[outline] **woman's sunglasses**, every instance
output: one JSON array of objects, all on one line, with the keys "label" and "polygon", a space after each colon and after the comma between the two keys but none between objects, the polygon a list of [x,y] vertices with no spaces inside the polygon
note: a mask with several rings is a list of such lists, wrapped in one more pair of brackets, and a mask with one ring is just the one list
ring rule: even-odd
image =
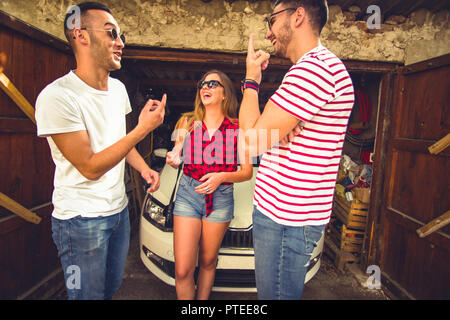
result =
[{"label": "woman's sunglasses", "polygon": [[205,85],[210,89],[215,88],[220,85],[220,86],[225,87],[217,80],[211,80],[207,81],[202,81],[198,83],[198,89],[202,89]]},{"label": "woman's sunglasses", "polygon": [[113,40],[116,40],[119,36],[124,45],[125,43],[125,36],[122,34],[119,35],[116,30],[115,28],[110,29],[106,30],[102,29],[82,28],[79,29],[81,30],[94,31],[98,31],[109,32]]}]

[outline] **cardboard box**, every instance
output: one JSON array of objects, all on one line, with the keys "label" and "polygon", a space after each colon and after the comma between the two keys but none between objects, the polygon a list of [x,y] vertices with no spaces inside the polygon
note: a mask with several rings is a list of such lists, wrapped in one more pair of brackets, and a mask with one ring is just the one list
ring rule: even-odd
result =
[{"label": "cardboard box", "polygon": [[354,191],[354,194],[356,198],[357,199],[363,203],[369,203],[370,201],[370,188],[353,188],[352,191]]}]

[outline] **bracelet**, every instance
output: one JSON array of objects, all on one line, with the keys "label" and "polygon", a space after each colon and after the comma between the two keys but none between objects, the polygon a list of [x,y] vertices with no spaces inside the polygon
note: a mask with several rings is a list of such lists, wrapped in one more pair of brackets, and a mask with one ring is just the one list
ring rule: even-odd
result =
[{"label": "bracelet", "polygon": [[259,94],[259,85],[255,80],[251,79],[244,79],[244,80],[240,82],[242,82],[241,91],[243,93],[245,89],[250,88],[257,91]]}]

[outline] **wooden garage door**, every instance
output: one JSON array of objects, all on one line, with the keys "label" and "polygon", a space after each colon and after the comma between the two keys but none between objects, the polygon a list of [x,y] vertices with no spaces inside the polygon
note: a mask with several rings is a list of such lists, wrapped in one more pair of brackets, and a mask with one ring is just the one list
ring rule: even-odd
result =
[{"label": "wooden garage door", "polygon": [[436,59],[401,68],[395,85],[388,145],[387,161],[382,212],[383,221],[380,269],[384,277],[399,288],[410,298],[427,299],[450,299],[450,224],[425,238],[419,238],[416,230],[450,209],[449,184],[449,162],[450,148],[437,155],[430,154],[427,148],[450,132],[450,109],[449,104],[450,54]]},{"label": "wooden garage door", "polygon": [[[0,206],[0,299],[31,298],[41,286],[44,291],[50,291],[55,270],[61,269],[56,249],[51,236],[51,213],[53,209],[51,201],[54,167],[46,139],[37,138],[35,125],[25,115],[3,90],[0,90],[0,192],[15,200],[41,217],[42,221],[36,225],[26,221],[4,208]],[[74,60],[69,50],[62,41],[51,37],[5,14],[0,11],[0,54],[4,59],[3,72],[33,106],[38,93],[49,83],[68,72],[74,65]],[[50,287],[43,286],[46,282]]]}]

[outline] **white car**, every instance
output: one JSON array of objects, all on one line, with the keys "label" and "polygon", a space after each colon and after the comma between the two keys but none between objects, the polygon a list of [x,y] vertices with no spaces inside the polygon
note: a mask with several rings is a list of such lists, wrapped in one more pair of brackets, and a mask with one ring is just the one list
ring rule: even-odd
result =
[{"label": "white car", "polygon": [[[252,180],[234,184],[234,217],[224,238],[220,249],[213,291],[244,292],[256,292],[254,265],[254,256],[252,232],[253,195],[256,175],[258,167],[254,166]],[[160,181],[160,188],[152,194],[146,194],[142,208],[140,223],[140,257],[146,267],[157,277],[169,285],[175,286],[175,271],[173,245],[173,218],[164,216],[164,208],[169,202],[177,177],[177,170],[166,164],[161,172]],[[320,267],[324,238],[322,237],[315,249],[312,256],[310,265],[306,276],[305,283],[316,274]],[[160,157],[166,154],[162,153]]]}]

